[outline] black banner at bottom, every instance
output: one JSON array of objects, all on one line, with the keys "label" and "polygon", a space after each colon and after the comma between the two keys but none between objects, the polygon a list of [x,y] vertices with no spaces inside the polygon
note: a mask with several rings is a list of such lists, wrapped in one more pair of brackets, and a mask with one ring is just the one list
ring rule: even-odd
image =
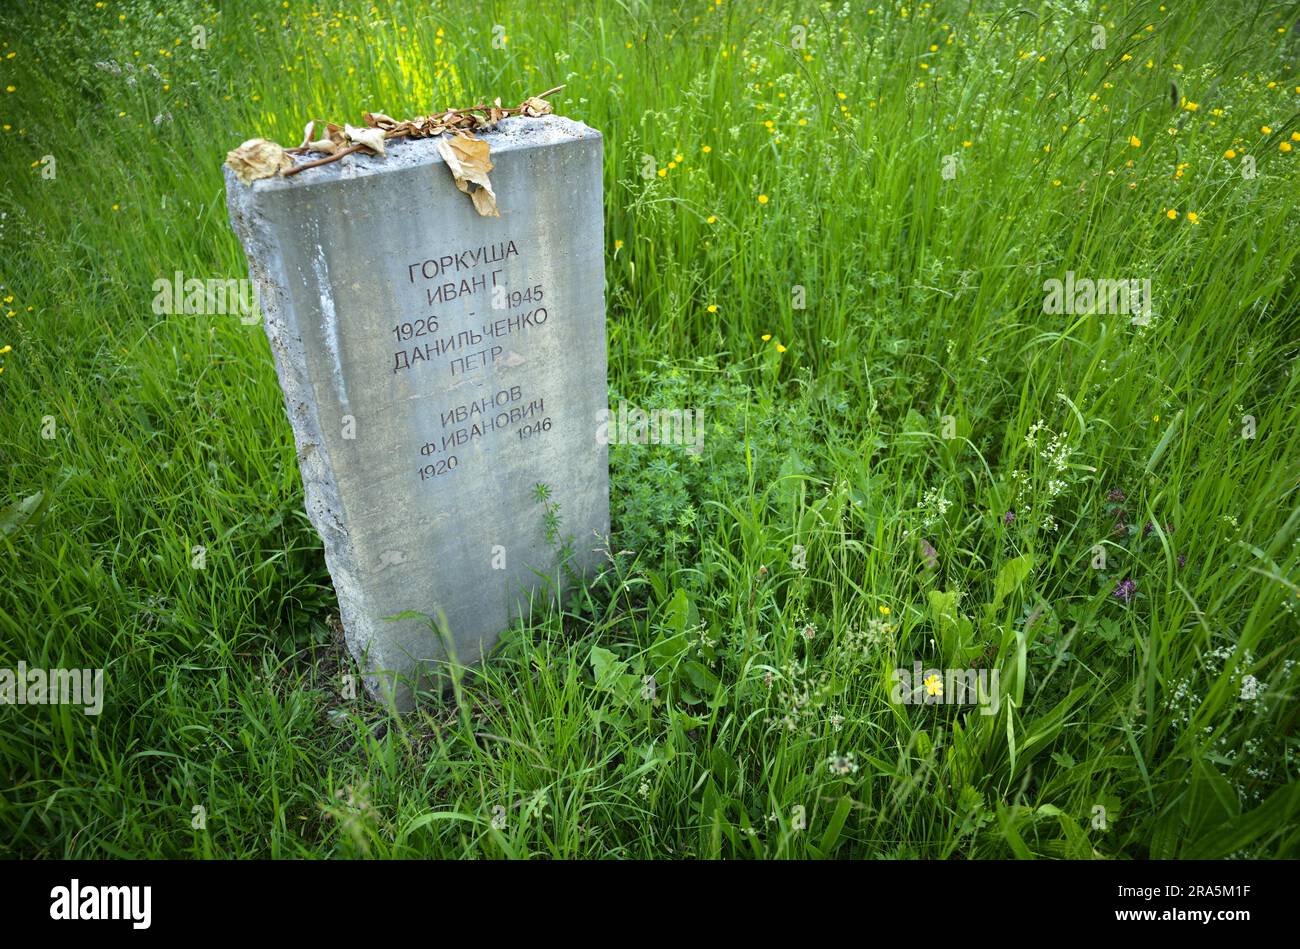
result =
[{"label": "black banner at bottom", "polygon": [[587,936],[700,925],[701,916],[723,929],[770,925],[774,916],[807,919],[811,909],[832,929],[866,923],[872,934],[893,930],[922,939],[951,937],[953,928],[1045,924],[1060,932],[1198,927],[1228,935],[1261,923],[1277,926],[1289,918],[1283,904],[1294,863],[1162,862],[564,863],[438,862],[14,862],[0,863],[0,908],[9,927],[112,931],[116,936],[197,934],[205,937],[283,931],[299,936],[367,936],[454,919],[482,927],[498,938],[513,929],[536,938],[540,926],[578,926]]}]

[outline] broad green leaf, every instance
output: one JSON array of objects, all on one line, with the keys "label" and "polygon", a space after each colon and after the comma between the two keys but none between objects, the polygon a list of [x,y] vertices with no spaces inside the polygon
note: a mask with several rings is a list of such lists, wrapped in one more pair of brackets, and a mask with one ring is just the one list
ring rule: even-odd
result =
[{"label": "broad green leaf", "polygon": [[1021,587],[1031,572],[1033,565],[1033,553],[1026,553],[1002,565],[995,582],[993,606],[994,610],[1001,606],[1006,597]]}]

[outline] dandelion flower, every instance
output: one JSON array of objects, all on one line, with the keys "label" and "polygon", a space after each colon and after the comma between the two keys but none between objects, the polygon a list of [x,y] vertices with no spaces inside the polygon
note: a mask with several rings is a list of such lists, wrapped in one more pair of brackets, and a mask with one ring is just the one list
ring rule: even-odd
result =
[{"label": "dandelion flower", "polygon": [[1194,224],[1199,221],[1199,215],[1195,212],[1188,212],[1186,218],[1188,222]]},{"label": "dandelion flower", "polygon": [[717,304],[711,304],[707,306],[707,312],[713,314],[717,313],[718,309]]},{"label": "dandelion flower", "polygon": [[771,334],[763,334],[760,339],[764,342],[770,341],[772,337]]},{"label": "dandelion flower", "polygon": [[1173,220],[1178,217],[1178,213],[1176,209],[1167,209],[1166,215],[1168,219]]},{"label": "dandelion flower", "polygon": [[787,351],[787,347],[783,345],[778,343],[775,348],[778,353],[784,353]]},{"label": "dandelion flower", "polygon": [[1131,135],[1129,139],[1129,143],[1131,147],[1137,148],[1141,148],[1141,142],[1139,138],[1135,135]]},{"label": "dandelion flower", "polygon": [[769,202],[769,197],[765,194],[759,194],[757,199],[760,204],[765,205]]}]

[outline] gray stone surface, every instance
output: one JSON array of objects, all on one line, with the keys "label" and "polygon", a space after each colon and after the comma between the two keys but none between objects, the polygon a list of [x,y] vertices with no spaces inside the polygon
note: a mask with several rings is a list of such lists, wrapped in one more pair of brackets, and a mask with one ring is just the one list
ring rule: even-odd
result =
[{"label": "gray stone surface", "polygon": [[[412,683],[434,671],[451,644],[459,662],[477,662],[534,597],[553,592],[566,575],[533,489],[539,481],[551,487],[576,575],[598,570],[609,524],[607,448],[596,439],[596,418],[607,405],[604,297],[601,136],[580,123],[550,116],[508,119],[483,136],[492,144],[492,180],[501,217],[480,217],[455,185],[432,140],[390,142],[386,159],[359,155],[293,176],[242,184],[226,169],[229,213],[249,260],[296,443],[308,514],[322,537],[349,647],[365,671],[367,689],[409,708]],[[408,610],[433,618],[445,638],[420,619],[385,620]]]}]

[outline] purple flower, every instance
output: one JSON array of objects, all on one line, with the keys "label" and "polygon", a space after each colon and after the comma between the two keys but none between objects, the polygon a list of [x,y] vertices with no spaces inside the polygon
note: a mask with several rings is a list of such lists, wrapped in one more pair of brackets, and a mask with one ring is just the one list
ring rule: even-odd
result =
[{"label": "purple flower", "polygon": [[1010,525],[1015,521],[1016,517],[1014,510],[1008,510],[1003,516],[1003,521],[1005,525]]},{"label": "purple flower", "polygon": [[1107,492],[1107,500],[1116,504],[1121,503],[1126,500],[1126,495],[1121,489],[1115,488]]},{"label": "purple flower", "polygon": [[1177,559],[1178,567],[1181,569],[1185,567],[1186,561],[1186,554],[1179,554]]},{"label": "purple flower", "polygon": [[1137,585],[1135,581],[1130,578],[1124,578],[1117,586],[1111,595],[1123,602],[1128,603],[1135,596],[1137,589]]},{"label": "purple flower", "polygon": [[927,567],[934,568],[938,565],[937,551],[926,539],[920,539],[920,548]]}]

